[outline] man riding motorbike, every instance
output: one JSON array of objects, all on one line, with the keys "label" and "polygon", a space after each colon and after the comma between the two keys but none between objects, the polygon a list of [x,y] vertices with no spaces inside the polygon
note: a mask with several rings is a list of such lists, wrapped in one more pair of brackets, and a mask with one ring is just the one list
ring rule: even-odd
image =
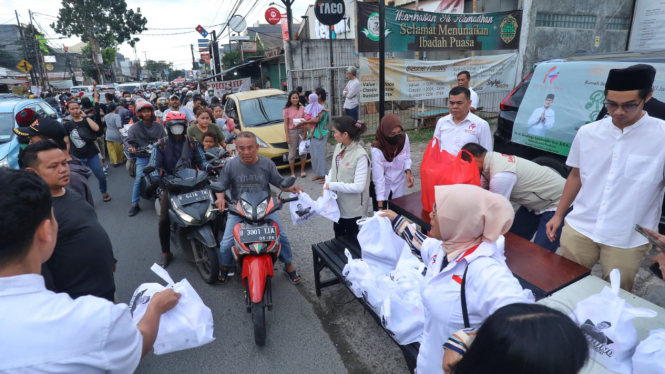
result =
[{"label": "man riding motorbike", "polygon": [[158,109],[158,110],[155,111],[155,115],[159,121],[161,121],[163,117],[164,112],[169,108],[169,102],[167,98],[165,97],[159,97],[156,101]]},{"label": "man riding motorbike", "polygon": [[137,148],[142,148],[154,143],[164,137],[164,129],[159,122],[154,121],[154,107],[148,102],[144,100],[137,104],[137,115],[141,117],[141,121],[135,123],[129,128],[127,137],[124,142],[129,152],[136,155],[136,175],[133,187],[132,198],[132,205],[128,214],[131,217],[136,215],[140,210],[139,202],[140,200],[140,185],[143,174],[143,167],[148,164],[150,156],[146,151],[136,153]]},{"label": "man riding motorbike", "polygon": [[[189,155],[188,160],[201,171],[212,171],[212,166],[207,162],[201,146],[195,138],[184,135],[188,123],[187,118],[183,113],[177,112],[168,112],[165,117],[164,126],[168,135],[158,140],[157,146],[153,151],[150,161],[151,164],[155,165],[156,169],[151,175],[151,183],[154,188],[164,176],[175,174],[177,164],[181,160],[183,153],[183,147],[188,147],[189,151]],[[174,257],[170,250],[170,234],[169,203],[168,192],[166,188],[162,192],[159,220],[159,237],[162,250],[162,255],[160,259],[159,265],[166,268]],[[140,175],[137,169],[137,178]]]},{"label": "man riding motorbike", "polygon": [[[259,146],[255,135],[250,132],[242,132],[237,135],[236,148],[240,157],[232,158],[221,170],[217,184],[220,190],[231,189],[233,199],[238,199],[243,192],[254,192],[266,189],[269,193],[271,184],[279,188],[283,179],[277,170],[276,166],[272,160],[258,155]],[[227,283],[229,267],[232,261],[233,229],[244,218],[229,214],[220,248],[221,256],[221,265],[219,280],[221,284]],[[285,265],[284,270],[293,284],[300,284],[300,277],[291,263],[292,256],[290,244],[276,211],[265,216],[265,220],[270,219],[277,223],[279,227],[279,236],[281,247],[279,258]],[[225,205],[225,193],[216,193],[217,198],[216,205],[219,210],[223,212]],[[282,190],[286,192],[297,193],[304,191],[299,185]]]}]

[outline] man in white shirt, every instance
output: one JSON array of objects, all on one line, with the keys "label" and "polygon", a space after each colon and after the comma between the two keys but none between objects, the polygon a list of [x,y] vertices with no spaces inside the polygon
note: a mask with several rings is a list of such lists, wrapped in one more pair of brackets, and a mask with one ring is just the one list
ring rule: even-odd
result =
[{"label": "man in white shirt", "polygon": [[551,241],[556,238],[555,232],[562,223],[563,216],[574,200],[574,209],[568,216],[561,235],[562,255],[588,268],[592,268],[600,258],[603,276],[606,281],[612,269],[617,268],[621,274],[621,288],[631,292],[639,265],[652,247],[646,239],[633,229],[636,224],[657,231],[665,186],[665,122],[649,116],[643,109],[644,103],[652,98],[655,69],[648,65],[636,65],[627,68],[610,70],[605,88],[605,106],[611,116],[581,127],[574,140],[567,161],[572,170],[567,180],[561,200],[555,215],[547,225],[547,232]]},{"label": "man in white shirt", "polygon": [[548,94],[542,107],[536,108],[531,115],[527,123],[529,127],[528,134],[545,137],[547,130],[553,127],[555,119],[555,113],[551,106],[553,102],[554,96],[553,94]]},{"label": "man in white shirt", "polygon": [[350,66],[347,71],[347,76],[349,80],[343,92],[344,96],[346,97],[343,106],[347,115],[351,117],[358,122],[359,118],[359,97],[361,86],[359,81],[356,76],[357,74],[357,70],[354,66]]},{"label": "man in white shirt", "polygon": [[470,79],[471,79],[469,71],[461,71],[457,76],[458,87],[459,86],[466,88],[470,91],[470,98],[471,102],[470,107],[470,111],[475,114],[477,109],[479,106],[479,98],[477,94],[470,86]]},{"label": "man in white shirt", "polygon": [[163,124],[165,116],[172,111],[178,111],[184,113],[191,125],[196,119],[196,117],[191,109],[181,105],[180,101],[177,95],[171,95],[169,100],[170,108],[164,111],[161,119]]},{"label": "man in white shirt", "polygon": [[0,168],[0,235],[0,319],[0,345],[2,352],[0,363],[0,372],[8,374],[33,373],[133,373],[140,359],[150,351],[156,339],[161,315],[176,306],[180,295],[169,289],[153,295],[146,313],[139,323],[135,325],[126,304],[114,304],[104,299],[91,296],[83,296],[73,300],[65,293],[57,294],[46,290],[44,280],[40,273],[42,265],[51,256],[57,239],[58,225],[51,209],[52,199],[48,185],[37,175],[28,171]]},{"label": "man in white shirt", "polygon": [[[473,143],[468,143],[461,149],[468,151],[475,159],[482,177],[490,183],[488,187],[491,192],[500,194],[513,203],[521,205],[516,213],[510,232],[528,240],[533,239],[535,234],[534,243],[552,252],[556,252],[559,246],[559,241],[550,242],[546,232],[546,224],[554,215],[561,198],[566,180],[551,168],[539,165],[526,159],[510,155],[505,155],[495,152],[489,152],[479,144]],[[461,157],[467,161],[471,161],[471,157],[464,152]],[[556,235],[561,235],[561,228]]]},{"label": "man in white shirt", "polygon": [[457,86],[452,89],[449,94],[449,107],[450,113],[438,120],[434,133],[434,138],[437,138],[441,149],[446,151],[452,155],[457,155],[463,146],[468,143],[478,143],[490,152],[493,148],[491,134],[488,122],[470,112],[470,90],[461,86]]}]

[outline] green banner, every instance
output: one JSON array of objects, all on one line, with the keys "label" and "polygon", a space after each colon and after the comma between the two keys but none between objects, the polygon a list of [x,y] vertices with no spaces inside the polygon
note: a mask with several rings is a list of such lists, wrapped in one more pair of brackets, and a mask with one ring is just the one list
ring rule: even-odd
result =
[{"label": "green banner", "polygon": [[[519,44],[522,16],[521,10],[494,13],[472,14],[449,14],[426,12],[386,6],[385,45],[385,52],[459,50],[504,50],[519,49]],[[358,36],[358,52],[379,52],[379,5],[374,3],[357,2]]]}]

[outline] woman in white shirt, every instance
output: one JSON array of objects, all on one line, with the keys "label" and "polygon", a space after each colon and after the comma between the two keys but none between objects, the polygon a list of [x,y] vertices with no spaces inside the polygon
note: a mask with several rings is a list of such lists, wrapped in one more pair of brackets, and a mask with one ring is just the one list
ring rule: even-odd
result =
[{"label": "woman in white shirt", "polygon": [[[424,286],[421,291],[425,308],[425,329],[417,361],[417,374],[443,374],[442,366],[446,339],[455,332],[466,327],[477,327],[496,310],[508,304],[533,302],[533,297],[529,291],[522,288],[505,263],[503,234],[510,229],[514,216],[514,211],[509,201],[504,197],[472,185],[435,186],[436,201],[430,214],[431,232],[429,237],[417,231],[406,219],[387,209],[382,215],[391,219],[394,231],[410,245],[413,254],[422,260],[427,267]],[[465,281],[465,307],[467,312],[465,317],[461,300],[461,283]]]},{"label": "woman in white shirt", "polygon": [[401,122],[395,114],[387,114],[382,120],[371,145],[372,171],[372,177],[374,188],[376,205],[374,210],[383,209],[386,205],[387,200],[403,196],[407,182],[409,188],[413,187],[414,181],[411,171],[411,162],[409,141],[408,137],[403,131]]}]

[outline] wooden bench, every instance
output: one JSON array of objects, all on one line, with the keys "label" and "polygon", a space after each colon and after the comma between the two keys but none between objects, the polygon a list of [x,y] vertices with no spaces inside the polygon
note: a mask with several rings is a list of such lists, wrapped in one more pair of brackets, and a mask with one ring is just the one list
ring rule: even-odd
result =
[{"label": "wooden bench", "polygon": [[[537,301],[589,275],[590,270],[576,263],[549,251],[529,241],[511,233],[506,233],[504,250],[507,264],[512,273],[520,282],[523,287],[532,291]],[[423,210],[420,192],[416,192],[389,201],[389,208],[421,227],[425,233],[431,230],[429,213]]]},{"label": "wooden bench", "polygon": [[[361,250],[356,237],[352,238],[346,238],[334,239],[316,244],[312,245],[316,295],[321,297],[321,289],[338,284],[342,284],[349,288],[344,279],[342,271],[348,260],[344,252],[345,248],[349,250],[353,258],[361,258]],[[393,339],[401,350],[403,354],[408,367],[411,373],[415,370],[418,352],[419,343],[414,343],[406,346],[400,345]],[[356,298],[370,315],[374,318],[375,322],[384,328],[380,317],[363,298]],[[325,280],[321,280],[320,275],[321,271],[327,268],[334,274],[333,278]],[[391,333],[384,329],[392,339]]]}]

